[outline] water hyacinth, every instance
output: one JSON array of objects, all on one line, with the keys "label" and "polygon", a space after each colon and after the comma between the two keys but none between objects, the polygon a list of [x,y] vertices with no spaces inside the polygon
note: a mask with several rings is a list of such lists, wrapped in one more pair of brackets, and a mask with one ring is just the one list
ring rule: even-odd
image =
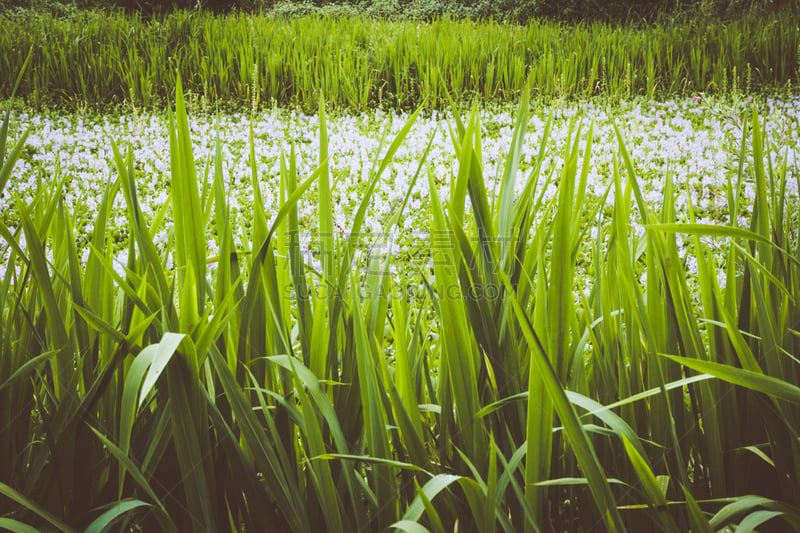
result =
[{"label": "water hyacinth", "polygon": [[[593,103],[536,105],[531,117],[521,159],[516,193],[522,190],[525,175],[539,149],[546,120],[552,113],[553,123],[542,172],[555,178],[545,186],[544,200],[553,199],[562,162],[560,157],[571,123],[579,117],[584,123],[594,122],[594,149],[586,187],[590,201],[598,201],[608,187],[615,150],[614,123],[621,125],[636,169],[640,171],[647,201],[656,206],[663,198],[664,175],[671,171],[676,188],[677,219],[686,221],[687,202],[692,202],[699,222],[728,223],[726,188],[728,177],[737,170],[735,158],[749,101],[733,103],[722,100],[688,98],[661,102],[634,101],[603,105]],[[28,145],[10,185],[24,199],[31,199],[37,190],[37,175],[58,164],[60,176],[66,178],[65,202],[75,213],[78,228],[97,218],[97,193],[115,173],[107,148],[110,137],[133,151],[142,209],[149,218],[166,202],[169,167],[165,117],[157,115],[83,116],[23,114],[18,123],[32,125]],[[194,116],[190,126],[197,168],[207,168],[217,133],[221,141],[224,174],[236,242],[248,239],[253,197],[247,124],[252,120],[257,171],[266,213],[277,211],[281,152],[292,142],[296,149],[298,174],[307,176],[315,165],[319,146],[316,117],[292,111],[273,110],[251,118],[245,115]],[[333,219],[337,233],[344,233],[368,179],[381,134],[396,135],[404,121],[404,116],[376,111],[354,115],[342,114],[329,118],[330,167],[334,178]],[[448,116],[435,112],[416,122],[405,144],[397,151],[390,176],[380,183],[364,224],[373,236],[378,234],[403,196],[429,140],[433,140],[426,161],[439,186],[439,194],[446,198],[455,160],[448,137]],[[786,166],[788,199],[797,199],[797,150],[800,134],[797,97],[760,101],[770,142],[769,160]],[[496,191],[506,148],[512,135],[513,118],[511,109],[489,108],[482,112],[484,173],[489,191]],[[412,193],[401,242],[419,246],[417,234],[426,230],[428,194],[426,180],[418,180]],[[300,225],[311,231],[316,206],[311,195],[299,204]],[[755,189],[751,179],[743,183],[739,225],[747,218]],[[116,198],[110,229],[125,228],[123,199]],[[7,193],[0,201],[2,212],[13,213],[12,198]],[[308,248],[312,234],[308,230],[300,241]],[[605,200],[610,205],[614,200],[613,189]]]},{"label": "water hyacinth", "polygon": [[13,125],[3,160],[15,163],[2,197],[3,282],[0,291],[0,527],[99,531],[109,526],[150,530],[445,531],[641,530],[655,523],[667,531],[714,531],[725,527],[798,524],[798,383],[800,254],[797,241],[797,99],[734,104],[709,99],[530,107],[526,92],[518,109],[475,109],[466,116],[364,114],[309,117],[286,110],[255,116],[188,117],[180,87],[174,115],[103,118],[21,116],[15,123],[33,125],[27,138]]}]

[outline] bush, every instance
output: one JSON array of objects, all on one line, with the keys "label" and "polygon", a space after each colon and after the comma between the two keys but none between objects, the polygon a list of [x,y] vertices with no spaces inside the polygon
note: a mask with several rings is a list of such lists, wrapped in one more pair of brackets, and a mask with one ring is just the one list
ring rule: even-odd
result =
[{"label": "bush", "polygon": [[455,18],[468,18],[471,14],[468,8],[455,0],[417,0],[409,2],[404,6],[405,14],[408,18],[427,21],[448,16]]},{"label": "bush", "polygon": [[796,0],[299,0],[137,0],[0,0],[0,11],[21,12],[25,11],[48,12],[57,17],[66,16],[81,8],[122,9],[147,16],[157,13],[166,13],[176,9],[204,9],[217,13],[228,12],[235,9],[247,12],[271,11],[274,16],[289,18],[311,15],[328,16],[364,16],[391,20],[406,19],[427,21],[447,16],[458,19],[486,19],[525,24],[535,17],[571,22],[600,20],[605,22],[650,21],[676,16],[691,19],[699,17],[732,17],[747,11],[769,11],[798,5]]},{"label": "bush", "polygon": [[8,11],[22,13],[27,11],[40,12],[48,12],[58,17],[67,16],[72,14],[76,11],[77,7],[76,3],[65,3],[53,0],[0,0],[0,11]]},{"label": "bush", "polygon": [[317,13],[317,9],[315,5],[309,2],[294,2],[282,1],[272,7],[270,14],[277,18],[297,18],[312,15]]},{"label": "bush", "polygon": [[298,2],[283,1],[273,6],[270,11],[271,16],[282,18],[296,18],[306,16],[333,17],[355,17],[362,16],[375,19],[394,20],[406,19],[427,21],[448,16],[455,18],[469,18],[472,14],[466,7],[454,0],[414,0],[410,1],[386,0],[376,0],[374,1],[365,1],[359,4],[337,3],[330,3],[320,6],[308,1]]},{"label": "bush", "polygon": [[600,20],[608,22],[620,22],[636,20],[654,20],[664,16],[732,16],[741,15],[743,11],[763,10],[772,10],[795,4],[790,0],[523,0],[519,2],[502,1],[500,8],[509,20],[525,22],[535,17],[563,20],[573,22],[585,20]]}]

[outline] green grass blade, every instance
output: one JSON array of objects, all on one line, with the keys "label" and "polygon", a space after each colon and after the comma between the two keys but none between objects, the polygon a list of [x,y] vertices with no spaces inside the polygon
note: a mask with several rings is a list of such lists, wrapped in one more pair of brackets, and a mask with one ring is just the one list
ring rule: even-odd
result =
[{"label": "green grass blade", "polygon": [[40,533],[40,530],[16,520],[4,517],[0,517],[0,528],[3,528],[9,531],[12,531],[16,533]]},{"label": "green grass blade", "polygon": [[[337,283],[335,289],[336,298],[329,307],[329,323],[330,327],[329,336],[328,351],[333,352],[336,348],[336,338],[338,334],[336,327],[340,314],[347,280],[352,268],[352,259],[359,243],[360,233],[375,189],[384,171],[392,161],[396,152],[411,129],[421,110],[421,108],[411,115],[393,141],[379,165],[362,197],[352,223],[347,241],[342,254]],[[331,373],[336,362],[331,359],[327,363],[327,371]]]},{"label": "green grass blade", "polygon": [[431,533],[428,529],[421,525],[416,522],[411,521],[407,520],[400,520],[391,525],[390,527],[403,531],[407,533]]},{"label": "green grass blade", "polygon": [[736,531],[742,533],[750,533],[756,530],[760,526],[766,522],[785,514],[781,511],[759,510],[761,511],[756,511],[748,515],[740,522],[736,528]]},{"label": "green grass blade", "polygon": [[[307,390],[307,394],[314,401],[314,413],[320,415],[326,422],[338,454],[346,454],[350,449],[333,406],[321,383],[311,370],[306,367],[300,362],[290,356],[284,355],[267,357],[267,360],[291,372],[299,383]],[[353,476],[347,473],[345,479],[353,508],[353,517],[359,522],[363,517],[364,511],[360,504],[360,499]],[[346,461],[344,465],[348,472],[352,472],[352,464]],[[312,452],[312,456],[325,455],[321,452]]]},{"label": "green grass blade", "polygon": [[541,377],[542,384],[551,400],[567,434],[568,441],[584,474],[589,481],[589,486],[608,531],[626,531],[617,509],[616,504],[607,479],[596,454],[580,422],[559,381],[545,349],[534,330],[525,312],[514,295],[508,278],[504,276],[503,281],[509,291],[509,297],[525,337],[531,349],[532,367],[530,373],[534,375],[533,366]]},{"label": "green grass blade", "polygon": [[737,368],[717,363],[664,354],[664,356],[678,363],[700,372],[710,374],[730,383],[769,395],[775,398],[784,400],[794,403],[800,403],[800,387],[786,381],[761,373]]},{"label": "green grass blade", "polygon": [[[440,358],[439,402],[445,402],[444,393],[452,393],[455,406],[455,421],[452,412],[442,412],[442,437],[445,441],[445,446],[450,447],[449,425],[457,423],[459,443],[469,457],[476,460],[481,438],[478,428],[474,422],[474,416],[479,408],[477,377],[479,362],[467,319],[467,313],[463,300],[452,294],[453,289],[460,286],[456,273],[459,269],[460,256],[450,234],[442,206],[439,199],[433,177],[429,174],[429,185],[431,197],[431,249],[433,257],[435,276],[435,287],[438,294],[439,314],[441,321],[443,347]],[[451,224],[456,226],[454,214]]]},{"label": "green grass blade", "polygon": [[648,457],[639,438],[627,422],[607,408],[595,401],[574,391],[566,391],[567,396],[572,403],[597,416],[617,434],[621,440],[625,441],[642,457]]},{"label": "green grass blade", "polygon": [[50,276],[45,253],[44,246],[26,208],[18,201],[19,214],[26,240],[33,277],[41,294],[46,314],[49,333],[53,350],[57,352],[54,358],[55,376],[54,391],[57,397],[66,392],[64,388],[71,382],[74,371],[72,349],[65,323],[62,319],[61,312]]},{"label": "green grass blade", "polygon": [[181,78],[179,74],[176,81],[176,101],[175,118],[170,112],[170,166],[175,229],[175,239],[176,263],[178,270],[178,287],[181,306],[180,322],[182,331],[189,332],[197,323],[204,310],[205,292],[206,248],[203,213],[199,193],[187,113],[185,107]]},{"label": "green grass blade", "polygon": [[[325,452],[325,444],[323,438],[323,431],[319,419],[319,415],[303,389],[299,379],[295,381],[299,385],[296,389],[303,417],[305,440],[311,460],[307,467],[311,470],[311,481],[315,488],[322,511],[326,528],[335,531],[343,531],[346,518],[341,503],[332,475],[330,466],[327,461],[313,461],[313,458]],[[346,528],[352,530],[352,524]]]},{"label": "green grass blade", "polygon": [[[319,171],[320,169],[318,188],[319,192],[318,205],[320,250],[320,261],[322,265],[322,272],[324,277],[322,286],[326,287],[325,283],[334,283],[335,277],[336,251],[333,230],[333,213],[328,155],[328,141],[324,98],[321,93],[319,104]],[[331,292],[326,292],[329,310],[333,308],[333,299],[335,294]],[[334,319],[332,315],[329,322],[332,328]]]},{"label": "green grass blade", "polygon": [[124,516],[127,513],[135,509],[151,505],[140,500],[128,499],[116,503],[86,527],[85,533],[100,533],[110,526],[113,522]]},{"label": "green grass blade", "polygon": [[[244,300],[241,307],[242,320],[240,326],[237,352],[239,358],[245,361],[253,359],[247,355],[251,352],[250,341],[250,332],[252,317],[261,281],[261,266],[265,261],[272,245],[272,238],[278,226],[309,187],[319,176],[323,170],[318,169],[295,190],[288,198],[277,214],[266,238],[254,256],[252,262]],[[260,357],[264,354],[256,354]]]},{"label": "green grass blade", "polygon": [[699,506],[697,502],[685,486],[681,485],[681,488],[685,497],[687,506],[689,521],[693,531],[700,533],[713,533],[714,530],[710,526],[709,521]]},{"label": "green grass blade", "polygon": [[[432,501],[439,493],[446,489],[452,484],[460,480],[461,476],[446,474],[438,474],[424,484],[421,490],[427,499]],[[419,520],[425,510],[425,506],[418,495],[408,507],[401,520],[405,520],[415,522]]]},{"label": "green grass blade", "polygon": [[197,376],[198,369],[194,366],[197,356],[191,343],[185,341],[183,351],[171,358],[169,367],[165,370],[169,403],[168,413],[173,441],[186,494],[186,511],[193,528],[216,529],[217,525],[216,506],[209,505],[215,485],[211,451],[210,435],[207,429],[207,409],[204,402],[200,403],[202,396],[198,389],[202,387]]},{"label": "green grass blade", "polygon": [[46,521],[54,527],[65,533],[72,533],[75,531],[69,526],[62,522],[56,517],[11,487],[0,481],[0,494],[8,498],[29,510]]},{"label": "green grass blade", "polygon": [[[744,515],[744,519],[740,523],[747,523],[748,517],[754,514],[756,515],[750,524],[767,515],[755,513],[761,513],[765,510],[769,512],[776,512],[783,515],[795,530],[800,523],[800,511],[797,507],[762,496],[744,495],[736,498],[717,512],[712,518],[709,523],[713,530],[717,531],[737,521]],[[765,508],[760,512],[759,507]]]},{"label": "green grass blade", "polygon": [[529,89],[527,85],[522,94],[514,124],[515,124],[501,184],[498,227],[498,236],[502,248],[500,257],[506,258],[513,235],[514,223],[514,214],[513,205],[516,181],[516,177],[519,167],[528,120],[529,106]]},{"label": "green grass blade", "polygon": [[[2,166],[0,166],[0,194],[4,191],[6,185],[10,177],[14,167],[25,145],[25,142],[30,133],[30,129],[27,129],[22,135],[12,149],[7,158],[2,159],[5,154],[1,149],[0,152],[0,162],[2,162]],[[4,131],[0,132],[0,140],[5,141],[5,130],[7,126],[6,122],[3,123]]]},{"label": "green grass blade", "polygon": [[169,524],[169,531],[177,531],[169,517],[163,504],[156,494],[151,485],[141,470],[133,461],[126,452],[123,452],[119,447],[106,437],[98,430],[91,426],[89,426],[97,437],[115,458],[125,469],[140,488],[147,494],[163,513],[167,524]]},{"label": "green grass blade", "polygon": [[645,458],[624,435],[622,438],[625,449],[637,475],[651,506],[656,510],[659,516],[660,524],[664,529],[677,532],[678,528],[673,519],[666,511],[667,501],[652,469]]},{"label": "green grass blade", "polygon": [[141,386],[141,390],[138,396],[137,408],[141,408],[146,398],[152,390],[158,379],[176,352],[178,347],[186,335],[166,332],[163,336],[160,342],[156,345],[152,345],[153,350],[150,364]]},{"label": "green grass blade", "polygon": [[[363,317],[356,311],[353,316],[354,346],[357,362],[359,386],[364,419],[364,430],[366,443],[370,455],[378,459],[391,459],[390,447],[386,433],[387,418],[383,407],[384,403],[375,365],[373,353]],[[398,496],[394,470],[388,466],[376,466],[373,470],[373,485],[380,506],[377,513],[377,519],[380,529],[384,529],[396,520],[396,503]],[[352,304],[354,310],[358,310],[362,307],[357,294],[353,289]],[[358,287],[358,282],[354,279],[351,286]]]},{"label": "green grass blade", "polygon": [[[298,210],[295,203],[288,215],[288,242],[287,246],[288,250],[292,282],[296,294],[298,317],[298,325],[303,361],[306,367],[311,367],[311,357],[313,332],[312,311],[310,304],[310,297],[305,275],[305,268],[299,242],[300,230],[298,222]],[[291,195],[297,187],[297,178],[295,145],[292,143],[289,159],[289,166],[287,170],[282,154],[281,161],[281,168],[287,194]]]},{"label": "green grass blade", "polygon": [[718,237],[725,237],[748,240],[762,243],[771,244],[769,238],[754,232],[737,227],[706,224],[666,223],[661,224],[648,224],[644,227],[649,230],[660,231],[672,233],[682,233],[690,235]]},{"label": "green grass blade", "polygon": [[30,372],[38,367],[43,363],[49,361],[58,352],[54,351],[50,351],[38,355],[28,360],[14,371],[11,376],[6,379],[0,386],[0,391],[8,387],[9,387],[20,379],[26,377]]},{"label": "green grass blade", "polygon": [[307,532],[311,530],[306,513],[300,500],[300,493],[296,485],[283,469],[290,467],[294,469],[294,465],[287,465],[282,463],[265,429],[254,413],[246,395],[237,382],[234,376],[221,356],[212,350],[209,359],[229,401],[243,439],[247,444],[256,466],[264,475],[265,483],[269,486],[280,513],[284,515],[294,531]]}]

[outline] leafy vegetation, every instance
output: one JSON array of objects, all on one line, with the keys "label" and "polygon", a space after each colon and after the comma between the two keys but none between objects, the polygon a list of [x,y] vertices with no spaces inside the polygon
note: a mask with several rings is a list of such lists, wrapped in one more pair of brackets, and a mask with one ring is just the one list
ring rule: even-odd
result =
[{"label": "leafy vegetation", "polygon": [[[121,106],[164,108],[179,72],[188,92],[212,105],[248,110],[251,104],[293,106],[313,112],[322,93],[331,107],[364,110],[379,107],[411,110],[422,104],[429,109],[447,109],[447,92],[458,102],[478,97],[489,101],[516,102],[530,77],[534,96],[575,98],[602,95],[617,98],[643,95],[650,98],[701,93],[728,94],[737,90],[790,89],[800,81],[800,32],[794,18],[782,12],[703,24],[668,22],[639,28],[596,23],[567,26],[536,20],[525,26],[438,18],[430,23],[330,16],[287,19],[265,15],[216,16],[202,11],[183,11],[149,20],[116,12],[80,11],[59,18],[49,14],[16,14],[10,11],[0,14],[0,70],[17,73],[27,50],[32,49],[31,70],[19,87],[18,96],[35,108],[54,105],[68,108]],[[13,79],[0,77],[0,97],[8,98]]]},{"label": "leafy vegetation", "polygon": [[[427,181],[432,272],[417,273],[424,292],[413,299],[392,272],[391,247],[377,248],[362,271],[355,257],[370,203],[417,119],[419,110],[373,153],[362,195],[341,236],[334,230],[333,176],[325,105],[318,103],[318,161],[307,174],[300,172],[295,144],[288,145],[278,164],[280,208],[270,214],[261,198],[253,130],[248,137],[254,196],[250,238],[237,246],[226,187],[224,148],[218,141],[206,164],[198,169],[179,76],[174,114],[169,115],[169,193],[156,212],[144,214],[133,153],[112,142],[114,174],[102,194],[85,261],[77,251],[75,216],[65,204],[65,175],[24,201],[12,188],[17,222],[0,224],[5,269],[0,292],[0,527],[99,531],[110,525],[154,530],[433,531],[642,530],[657,525],[668,531],[758,527],[765,522],[798,529],[798,373],[800,253],[797,204],[786,200],[798,171],[788,152],[773,159],[757,111],[747,117],[725,198],[730,221],[723,226],[698,223],[689,197],[688,222],[676,220],[676,186],[667,172],[660,206],[654,210],[619,130],[605,195],[600,202],[587,202],[587,181],[593,165],[593,125],[573,124],[554,177],[543,169],[550,123],[545,127],[539,153],[520,175],[529,111],[528,91],[523,91],[495,193],[487,188],[484,128],[478,111],[452,117],[451,142],[456,162],[446,196],[441,194],[425,151],[384,232],[388,239],[405,217],[415,182]],[[307,264],[300,246],[299,200],[316,193],[319,268]],[[26,131],[9,127],[10,110],[0,130],[0,192],[5,188],[25,147]],[[120,268],[107,230],[113,205],[119,198],[125,205],[127,261]],[[579,252],[590,241],[592,289],[577,291]],[[696,279],[689,279],[678,254],[678,234],[689,242],[697,262]],[[755,191],[748,221],[739,223],[746,183]],[[584,222],[607,212],[611,219],[592,236]],[[646,230],[640,235],[629,226],[632,212]],[[556,193],[546,197],[543,183],[553,178]],[[724,241],[723,251],[711,250],[707,238]],[[724,266],[724,285],[718,282],[717,261]]]},{"label": "leafy vegetation", "polygon": [[[794,87],[800,79],[800,33],[790,8],[703,25],[663,17],[649,25],[502,23],[541,15],[583,19],[586,2],[379,1],[362,4],[239,2],[238,9],[270,8],[261,14],[216,16],[199,9],[149,17],[58,4],[14,1],[0,4],[0,70],[28,74],[0,79],[0,97],[7,98],[0,139],[0,528],[13,530],[448,531],[635,531],[800,530],[798,354],[800,350],[799,125]],[[621,0],[607,3],[593,16],[614,21],[664,7]],[[760,2],[718,1],[697,7],[706,15]],[[65,148],[64,122],[82,139],[80,149]],[[80,112],[60,118],[39,111],[51,105]],[[750,98],[753,89],[781,90],[781,98]],[[227,10],[235,3],[207,1],[196,5]],[[481,99],[463,116],[460,104]]]},{"label": "leafy vegetation", "polygon": [[527,23],[533,18],[545,17],[562,21],[601,20],[608,22],[624,22],[648,20],[677,16],[704,17],[736,16],[745,11],[766,12],[792,5],[791,0],[606,0],[602,2],[590,2],[582,0],[346,0],[172,0],[165,1],[149,0],[0,0],[0,8],[25,9],[60,12],[68,8],[119,9],[147,16],[169,12],[178,9],[202,9],[220,13],[236,10],[247,12],[267,12],[284,14],[334,12],[419,20],[429,20],[433,17],[449,16],[454,18],[489,19],[506,22]]}]

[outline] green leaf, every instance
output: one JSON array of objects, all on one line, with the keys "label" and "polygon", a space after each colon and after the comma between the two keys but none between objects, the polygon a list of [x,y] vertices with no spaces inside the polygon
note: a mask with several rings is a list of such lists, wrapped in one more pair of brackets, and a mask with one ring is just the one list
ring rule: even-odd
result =
[{"label": "green leaf", "polygon": [[514,129],[511,141],[511,146],[508,153],[500,191],[500,196],[498,228],[498,237],[502,246],[501,257],[505,258],[513,236],[514,214],[513,205],[517,172],[521,158],[528,119],[529,107],[529,88],[527,84],[521,96],[514,124]]},{"label": "green leaf", "polygon": [[[435,496],[445,489],[451,484],[460,480],[461,476],[446,474],[438,474],[431,479],[422,487],[422,491],[429,500],[433,500]],[[404,520],[415,522],[418,521],[424,511],[424,504],[418,495],[408,507],[402,518]]]},{"label": "green leaf", "polygon": [[28,525],[13,519],[2,517],[0,517],[0,528],[3,528],[9,531],[12,531],[16,533],[40,533],[40,530]]},{"label": "green leaf", "polygon": [[421,525],[416,522],[411,521],[407,520],[402,520],[391,524],[390,528],[398,529],[406,532],[407,533],[430,533],[428,529]]},{"label": "green leaf", "polygon": [[46,521],[59,530],[66,533],[73,533],[74,530],[47,511],[11,487],[0,481],[0,494],[10,499],[29,510]]},{"label": "green leaf", "polygon": [[179,300],[181,304],[180,324],[182,332],[189,332],[197,323],[204,310],[205,288],[206,248],[203,213],[200,199],[189,127],[180,74],[176,81],[176,104],[175,117],[169,112],[170,161],[172,194],[175,229],[175,242],[176,264],[178,268],[178,281]]},{"label": "green leaf", "polygon": [[[363,317],[356,311],[353,316],[353,333],[359,384],[359,389],[364,420],[364,437],[370,455],[378,459],[391,459],[391,454],[386,430],[387,420],[383,398],[385,392],[381,390],[373,358],[372,345],[368,338]],[[395,520],[395,503],[398,497],[396,475],[393,468],[387,465],[377,465],[372,471],[371,479],[377,498],[381,505],[378,511],[378,524],[381,530],[387,527]],[[359,310],[361,307],[357,291],[352,290],[352,309]],[[358,287],[358,281],[353,278],[352,287]]]},{"label": "green leaf", "polygon": [[[0,168],[0,193],[2,193],[10,177],[14,167],[24,146],[31,129],[29,127],[22,135],[12,149],[8,157],[4,161],[0,159],[2,166]],[[5,130],[0,137],[5,143]],[[0,158],[2,158],[4,154],[0,150]],[[8,127],[4,122],[4,129]]]},{"label": "green leaf", "polygon": [[47,328],[52,348],[56,353],[54,357],[55,374],[54,389],[56,397],[60,397],[71,380],[74,373],[73,357],[66,325],[65,317],[61,316],[61,309],[58,303],[49,271],[43,243],[26,208],[19,202],[17,202],[20,218],[25,235],[33,277],[43,302],[47,320]]},{"label": "green leaf", "polygon": [[139,394],[137,407],[140,408],[151,391],[163,371],[167,366],[185,336],[184,334],[166,332],[159,343],[145,348],[139,356],[140,358],[145,350],[149,350],[147,356],[151,362],[148,369]]},{"label": "green leaf", "polygon": [[681,488],[685,497],[688,511],[689,520],[693,531],[697,533],[713,533],[714,530],[711,527],[708,520],[696,501],[686,487],[681,484]]},{"label": "green leaf", "polygon": [[245,442],[257,468],[264,474],[265,481],[280,510],[295,531],[306,532],[311,531],[306,512],[300,500],[300,492],[292,478],[284,470],[290,468],[294,469],[296,465],[289,465],[282,462],[276,449],[264,426],[256,416],[245,393],[236,381],[226,362],[217,351],[211,350],[209,356],[214,371],[218,377],[229,402],[241,433],[241,439]]},{"label": "green leaf", "polygon": [[771,244],[769,239],[757,233],[737,227],[710,224],[686,223],[665,223],[661,224],[646,224],[644,227],[649,230],[666,232],[671,233],[681,233],[689,235],[693,235],[715,237],[722,237],[747,240]]},{"label": "green leaf", "polygon": [[800,403],[800,388],[786,381],[763,374],[713,362],[663,354],[662,355],[678,363],[698,371],[706,373],[733,384],[745,387],[749,389],[767,394],[776,398],[795,403]]},{"label": "green leaf", "polygon": [[609,531],[626,531],[620,516],[606,476],[596,454],[563,388],[560,384],[545,350],[528,317],[515,296],[509,279],[503,273],[503,281],[508,291],[509,299],[512,305],[523,333],[530,347],[532,365],[530,373],[534,375],[534,367],[565,429],[568,442],[575,454],[578,464],[588,480],[590,489],[606,526]]},{"label": "green leaf", "polygon": [[36,356],[28,360],[22,365],[16,369],[13,373],[4,383],[0,384],[0,391],[8,387],[21,378],[25,377],[28,373],[30,371],[52,358],[57,352],[53,351],[49,351]]},{"label": "green leaf", "polygon": [[782,511],[759,510],[747,515],[739,524],[736,528],[736,533],[750,533],[758,527],[766,522],[784,514]]},{"label": "green leaf", "polygon": [[158,506],[163,511],[166,513],[166,510],[145,476],[140,469],[126,453],[122,451],[119,447],[106,437],[98,430],[91,426],[89,426],[108,451],[123,465],[131,477]]},{"label": "green leaf", "polygon": [[[578,486],[589,485],[589,480],[585,478],[569,477],[562,477],[564,478],[559,478],[542,481],[536,483],[537,486],[545,487],[554,486]],[[613,484],[628,485],[619,479],[608,477],[608,483]]]},{"label": "green leaf", "polygon": [[625,449],[648,499],[650,504],[658,512],[660,524],[663,528],[677,532],[678,528],[674,521],[666,510],[667,502],[661,487],[645,457],[641,455],[638,451],[624,435],[622,438]]},{"label": "green leaf", "polygon": [[150,506],[150,504],[139,500],[132,499],[128,499],[118,502],[112,506],[100,516],[96,519],[86,528],[85,533],[100,533],[112,524],[116,520],[125,514],[139,507]]}]

